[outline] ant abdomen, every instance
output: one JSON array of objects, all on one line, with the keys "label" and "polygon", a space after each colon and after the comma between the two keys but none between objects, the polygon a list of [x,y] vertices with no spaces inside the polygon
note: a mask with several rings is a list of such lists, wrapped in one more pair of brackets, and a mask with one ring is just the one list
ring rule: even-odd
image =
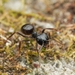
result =
[{"label": "ant abdomen", "polygon": [[21,29],[22,33],[26,35],[29,35],[33,33],[34,29],[34,27],[30,24],[26,24],[22,26]]}]

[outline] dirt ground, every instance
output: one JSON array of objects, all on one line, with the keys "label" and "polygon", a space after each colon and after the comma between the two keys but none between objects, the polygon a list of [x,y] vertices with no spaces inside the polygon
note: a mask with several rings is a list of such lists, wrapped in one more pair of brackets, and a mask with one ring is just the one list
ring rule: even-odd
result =
[{"label": "dirt ground", "polygon": [[[51,63],[54,63],[57,60],[62,60],[63,57],[68,63],[72,58],[74,61],[73,65],[74,63],[73,69],[74,73],[72,74],[69,73],[69,75],[75,75],[75,39],[75,1],[73,0],[0,0],[0,75],[52,75],[52,74],[44,71],[46,71],[46,67],[43,72],[43,68],[39,65],[45,63],[45,64],[49,63],[52,65]],[[30,35],[27,37],[22,37],[22,36],[17,34],[16,32],[21,32],[21,27],[25,24],[32,24],[37,32],[37,33],[41,34],[43,29],[46,29],[44,33],[48,33],[47,34],[49,37],[49,42],[47,46],[43,47],[40,53],[38,53],[39,50],[41,46],[39,44],[37,50],[36,48],[36,39],[28,37],[32,35]],[[59,74],[53,73],[53,75],[63,75],[68,74],[67,72],[63,72],[66,74]],[[39,61],[39,56],[41,57],[41,61]],[[39,69],[40,67],[42,70],[42,71]],[[53,62],[50,63],[50,61],[51,61]],[[12,34],[15,33],[14,35]],[[72,65],[71,63],[70,66]],[[36,68],[36,72],[35,70]]]}]

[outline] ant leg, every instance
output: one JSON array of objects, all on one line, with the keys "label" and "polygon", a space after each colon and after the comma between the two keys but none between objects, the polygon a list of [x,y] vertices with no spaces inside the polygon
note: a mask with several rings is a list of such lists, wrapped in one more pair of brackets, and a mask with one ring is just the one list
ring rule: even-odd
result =
[{"label": "ant leg", "polygon": [[54,30],[57,31],[57,29],[53,28],[46,28],[42,30],[42,32],[43,34],[46,29],[50,30]]},{"label": "ant leg", "polygon": [[36,41],[36,50],[38,49],[37,46],[38,48],[38,43]]},{"label": "ant leg", "polygon": [[39,59],[39,65],[41,65],[41,56],[40,56],[42,48],[44,47],[44,42],[41,47],[38,51]]},{"label": "ant leg", "polygon": [[[15,32],[18,34],[24,37],[29,38],[29,37],[25,35],[20,32]],[[31,37],[30,36],[30,38],[31,38]]]},{"label": "ant leg", "polygon": [[17,34],[22,35],[22,34],[18,32],[16,32],[12,33],[7,39],[6,37],[7,41],[6,39],[4,45],[8,42],[13,35]]},{"label": "ant leg", "polygon": [[24,37],[28,37],[26,36],[20,32],[14,32],[14,33],[10,35],[7,39],[10,39],[13,35],[18,34]]},{"label": "ant leg", "polygon": [[36,41],[36,49],[39,56],[38,44]]},{"label": "ant leg", "polygon": [[[20,35],[25,38],[31,38],[33,37],[29,37],[20,32],[15,32],[11,34],[7,39],[8,41],[13,35],[17,34]],[[6,42],[5,41],[5,43],[6,43]]]}]

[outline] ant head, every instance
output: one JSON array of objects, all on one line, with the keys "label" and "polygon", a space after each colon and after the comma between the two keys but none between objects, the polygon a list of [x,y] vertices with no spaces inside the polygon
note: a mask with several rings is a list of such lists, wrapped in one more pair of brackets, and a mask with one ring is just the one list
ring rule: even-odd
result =
[{"label": "ant head", "polygon": [[32,35],[33,38],[36,38],[38,34],[36,33],[38,32],[33,32]]},{"label": "ant head", "polygon": [[48,43],[49,38],[47,34],[45,33],[41,33],[43,34],[38,35],[36,39],[36,41],[37,41],[39,45],[47,45]]},{"label": "ant head", "polygon": [[21,29],[22,33],[28,35],[32,34],[34,30],[34,27],[30,24],[26,24],[22,26]]}]

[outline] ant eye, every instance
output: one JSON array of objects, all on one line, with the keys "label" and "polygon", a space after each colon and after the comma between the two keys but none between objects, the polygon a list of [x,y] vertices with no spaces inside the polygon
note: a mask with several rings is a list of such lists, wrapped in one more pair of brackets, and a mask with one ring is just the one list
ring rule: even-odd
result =
[{"label": "ant eye", "polygon": [[22,26],[21,29],[22,33],[27,34],[25,35],[29,35],[33,33],[34,29],[34,27],[30,24],[26,24]]}]

